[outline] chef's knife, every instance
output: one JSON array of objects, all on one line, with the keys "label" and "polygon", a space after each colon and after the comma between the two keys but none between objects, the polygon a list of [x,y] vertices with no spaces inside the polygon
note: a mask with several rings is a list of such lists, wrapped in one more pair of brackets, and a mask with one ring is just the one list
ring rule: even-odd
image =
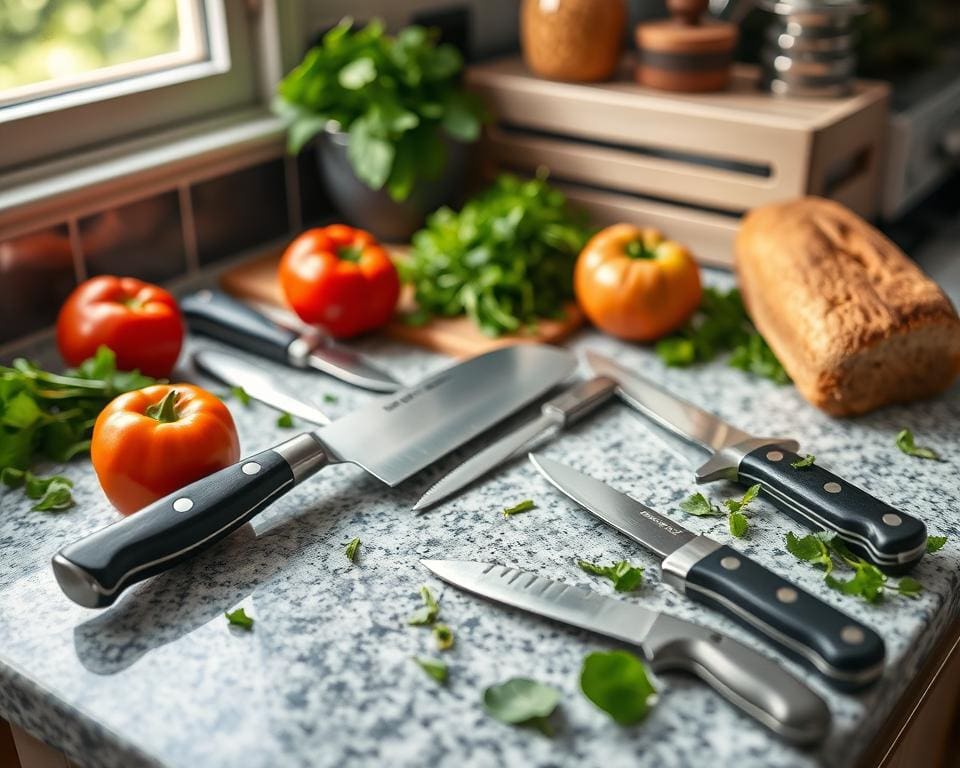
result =
[{"label": "chef's knife", "polygon": [[760,483],[761,493],[792,518],[813,528],[834,531],[853,551],[880,566],[893,570],[902,570],[918,561],[925,552],[927,533],[923,522],[884,503],[865,491],[816,465],[797,468],[791,465],[800,460],[797,441],[787,438],[755,437],[659,387],[640,375],[593,351],[587,351],[586,356],[589,365],[596,374],[608,376],[618,381],[620,397],[642,414],[706,452],[711,457],[695,471],[698,484],[725,478],[744,486]]},{"label": "chef's knife", "polygon": [[392,487],[544,393],[572,373],[577,362],[568,351],[544,345],[525,344],[502,348],[448,368],[397,394],[379,398],[357,411],[311,433],[304,433],[189,485],[134,514],[61,549],[53,558],[53,569],[63,591],[77,603],[90,607],[109,606],[128,585],[167,569],[228,535],[293,487],[329,464],[352,462]]},{"label": "chef's knife", "polygon": [[599,481],[551,459],[531,454],[531,461],[554,486],[585,509],[664,559],[661,564],[664,582],[693,599],[725,612],[802,662],[812,667],[837,687],[853,689],[874,682],[882,673],[885,655],[884,641],[874,631],[814,596],[800,589],[734,549],[704,536],[698,536],[647,506]]},{"label": "chef's knife", "polygon": [[489,563],[446,560],[422,560],[422,564],[444,581],[480,596],[557,621],[616,639],[639,647],[655,671],[685,671],[698,677],[734,705],[784,738],[799,744],[811,744],[821,741],[829,729],[830,713],[824,701],[806,685],[773,661],[728,636],[693,623],[648,609],[640,605],[603,596],[527,572]]},{"label": "chef's knife", "polygon": [[302,334],[280,326],[250,307],[220,291],[202,290],[181,299],[180,306],[191,330],[268,359],[302,369],[314,369],[356,386],[382,392],[394,392],[402,386],[396,379],[363,356],[318,331],[314,333]]},{"label": "chef's knife", "polygon": [[307,402],[298,394],[288,389],[278,377],[259,367],[230,355],[214,350],[206,349],[192,353],[192,362],[201,371],[232,387],[242,388],[250,397],[276,409],[318,425],[330,424],[330,419],[318,408]]},{"label": "chef's knife", "polygon": [[576,385],[542,404],[540,416],[521,426],[471,457],[442,478],[424,493],[412,509],[419,510],[440,502],[499,465],[518,455],[535,441],[550,432],[558,431],[581,418],[609,399],[615,392],[617,385],[615,381],[606,377],[596,377]]}]

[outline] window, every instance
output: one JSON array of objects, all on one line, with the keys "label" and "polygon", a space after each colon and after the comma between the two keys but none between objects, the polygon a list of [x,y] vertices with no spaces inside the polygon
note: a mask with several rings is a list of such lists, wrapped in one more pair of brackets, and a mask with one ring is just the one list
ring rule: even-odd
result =
[{"label": "window", "polygon": [[152,131],[258,104],[257,52],[249,17],[260,5],[237,0],[8,0],[0,3],[0,172],[22,169],[83,149],[110,146],[123,137],[140,137]]}]

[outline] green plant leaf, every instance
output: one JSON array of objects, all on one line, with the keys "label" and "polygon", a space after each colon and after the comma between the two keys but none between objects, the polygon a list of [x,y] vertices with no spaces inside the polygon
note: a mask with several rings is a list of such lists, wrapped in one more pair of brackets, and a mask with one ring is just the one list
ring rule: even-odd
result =
[{"label": "green plant leaf", "polygon": [[361,118],[353,122],[349,132],[348,153],[352,166],[358,177],[373,189],[382,189],[392,170],[395,154],[395,146],[385,138],[374,134],[369,118]]},{"label": "green plant leaf", "polygon": [[914,578],[908,577],[902,577],[897,584],[897,590],[900,595],[913,598],[918,596],[923,590],[922,584]]},{"label": "green plant leaf", "polygon": [[703,493],[697,492],[680,502],[680,508],[685,512],[697,516],[722,516],[724,513],[719,507],[711,503]]},{"label": "green plant leaf", "polygon": [[807,535],[800,537],[789,531],[786,535],[786,546],[788,551],[798,559],[822,566],[828,575],[833,569],[833,562],[825,543],[815,535]]},{"label": "green plant leaf", "polygon": [[438,650],[444,651],[452,648],[454,641],[454,636],[452,631],[446,624],[436,624],[433,628],[433,635],[437,645]]},{"label": "green plant leaf", "polygon": [[433,596],[429,588],[425,585],[420,587],[420,593],[423,604],[423,606],[412,614],[408,619],[408,624],[413,625],[432,625],[436,620],[439,614],[439,605]]},{"label": "green plant leaf", "polygon": [[347,559],[355,564],[357,555],[361,542],[360,538],[354,538],[349,543],[346,548],[345,552]]},{"label": "green plant leaf", "polygon": [[483,694],[483,704],[489,715],[502,722],[515,725],[531,724],[549,733],[547,719],[555,710],[560,700],[560,693],[556,689],[527,678],[518,677],[486,688]]},{"label": "green plant leaf", "polygon": [[474,142],[480,137],[481,122],[478,116],[477,105],[471,101],[470,94],[459,92],[452,92],[447,100],[442,119],[443,128],[452,138],[465,142]]},{"label": "green plant leaf", "polygon": [[610,579],[613,583],[615,591],[622,592],[632,591],[642,585],[643,568],[631,565],[628,561],[620,561],[609,566],[603,566],[583,560],[576,561],[580,568],[588,573]]},{"label": "green plant leaf", "polygon": [[795,461],[791,462],[791,467],[798,469],[802,469],[807,468],[814,465],[815,460],[815,456],[809,454],[804,457]]},{"label": "green plant leaf", "polygon": [[748,520],[746,516],[739,512],[731,512],[728,517],[729,530],[734,537],[741,538],[745,537],[749,526]]},{"label": "green plant leaf", "polygon": [[246,614],[244,608],[240,607],[231,612],[225,612],[225,616],[231,626],[236,626],[247,631],[251,631],[254,624],[254,619]]},{"label": "green plant leaf", "polygon": [[349,62],[339,71],[338,80],[341,86],[349,90],[358,90],[373,82],[377,76],[377,71],[375,63],[371,58],[363,57]]},{"label": "green plant leaf", "polygon": [[580,678],[581,690],[590,701],[613,718],[620,725],[633,725],[643,720],[647,715],[656,693],[643,664],[634,654],[620,650],[605,653],[597,652],[589,654],[584,660]]},{"label": "green plant leaf", "polygon": [[503,509],[502,513],[504,517],[508,517],[534,509],[536,505],[531,499],[526,499],[510,507]]},{"label": "green plant leaf", "polygon": [[929,553],[933,553],[938,551],[947,543],[947,536],[928,536],[926,543],[926,551]]},{"label": "green plant leaf", "polygon": [[896,446],[905,454],[919,458],[939,461],[940,457],[938,453],[932,449],[927,447],[920,447],[915,444],[915,439],[911,430],[907,429],[903,429],[898,434],[896,438]]},{"label": "green plant leaf", "polygon": [[423,658],[414,658],[413,661],[429,676],[440,684],[446,684],[448,677],[448,667],[443,661]]}]

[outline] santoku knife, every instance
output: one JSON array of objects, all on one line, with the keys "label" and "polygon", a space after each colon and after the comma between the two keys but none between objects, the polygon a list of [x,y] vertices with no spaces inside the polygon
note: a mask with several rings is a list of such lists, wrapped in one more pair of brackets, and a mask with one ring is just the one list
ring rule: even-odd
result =
[{"label": "santoku knife", "polygon": [[442,478],[425,492],[412,509],[419,510],[440,502],[499,465],[520,454],[537,439],[552,431],[558,431],[581,418],[609,399],[616,392],[617,382],[607,377],[596,377],[576,385],[542,404],[540,416],[524,424],[471,457]]},{"label": "santoku knife", "polygon": [[181,299],[180,306],[191,330],[268,359],[302,369],[314,369],[356,386],[381,392],[394,392],[402,386],[396,379],[363,356],[318,331],[302,334],[279,325],[250,307],[220,291],[203,290]]},{"label": "santoku knife", "polygon": [[554,486],[585,509],[664,559],[661,564],[664,582],[692,599],[723,611],[800,661],[809,665],[837,687],[851,689],[873,683],[883,671],[885,652],[883,641],[874,631],[814,596],[800,589],[734,549],[704,536],[698,536],[647,506],[599,481],[551,459],[531,454],[531,461]]},{"label": "santoku knife", "polygon": [[287,388],[277,376],[260,367],[227,354],[211,349],[205,349],[193,353],[192,360],[197,369],[230,386],[242,388],[250,397],[276,409],[318,425],[330,424],[330,419],[317,407],[307,402],[297,393]]},{"label": "santoku knife", "polygon": [[791,465],[803,458],[796,453],[799,446],[795,440],[775,437],[755,437],[659,387],[642,376],[595,352],[587,350],[586,359],[594,373],[617,379],[621,398],[651,420],[710,454],[708,460],[695,471],[698,484],[726,478],[745,487],[760,483],[762,494],[789,516],[812,528],[834,531],[853,551],[876,564],[890,570],[903,570],[918,561],[925,552],[927,533],[923,522],[886,504],[868,493],[815,464],[798,468]]},{"label": "santoku knife", "polygon": [[693,623],[628,602],[603,596],[527,572],[489,563],[446,560],[425,560],[421,563],[442,580],[480,596],[541,616],[638,646],[655,672],[682,671],[695,675],[734,705],[784,738],[798,744],[813,744],[823,739],[830,726],[830,713],[824,701],[806,685],[768,658],[728,636]]},{"label": "santoku knife", "polygon": [[169,568],[228,535],[282,495],[329,464],[352,462],[392,487],[528,403],[572,373],[577,362],[571,353],[555,347],[529,344],[506,347],[468,360],[431,376],[412,388],[375,400],[359,410],[311,433],[304,433],[195,482],[127,517],[61,549],[53,558],[53,570],[64,593],[83,606],[97,607],[111,604],[126,586]]}]

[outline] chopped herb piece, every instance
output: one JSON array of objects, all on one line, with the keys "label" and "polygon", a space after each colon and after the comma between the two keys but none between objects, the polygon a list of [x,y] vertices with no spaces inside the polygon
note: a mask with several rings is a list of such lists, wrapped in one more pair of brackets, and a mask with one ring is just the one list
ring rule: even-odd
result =
[{"label": "chopped herb piece", "polygon": [[247,407],[250,405],[251,399],[249,395],[243,387],[237,386],[231,387],[231,394],[242,406]]},{"label": "chopped herb piece", "polygon": [[756,484],[749,487],[739,500],[733,499],[724,500],[724,504],[731,513],[740,512],[756,498],[760,490],[760,484]]},{"label": "chopped herb piece", "polygon": [[278,417],[276,423],[277,427],[286,429],[293,428],[294,424],[292,416],[286,412],[282,412]]},{"label": "chopped herb piece", "polygon": [[483,694],[483,704],[489,715],[502,722],[515,725],[532,725],[547,735],[553,735],[548,719],[555,710],[560,700],[560,693],[556,689],[527,678],[513,678],[500,684],[488,687]]},{"label": "chopped herb piece", "polygon": [[703,493],[698,492],[692,495],[680,503],[680,508],[685,512],[697,516],[720,516],[724,514],[722,510],[717,506],[713,504],[705,497]]},{"label": "chopped herb piece", "polygon": [[577,560],[579,567],[589,573],[610,579],[613,583],[615,591],[622,592],[632,591],[641,585],[643,577],[643,568],[634,566],[626,561],[621,561],[608,566],[603,566],[582,560]]},{"label": "chopped herb piece", "polygon": [[0,480],[9,487],[14,488],[23,487],[25,495],[32,500],[38,500],[37,504],[33,505],[32,510],[37,511],[59,511],[70,507],[74,503],[72,492],[73,483],[70,479],[59,475],[48,477],[37,476],[26,470],[19,470],[12,467],[6,467],[0,473]]},{"label": "chopped herb piece", "polygon": [[940,460],[939,454],[931,448],[915,446],[915,437],[910,429],[903,429],[898,434],[896,438],[896,446],[905,454],[924,459],[933,460]]},{"label": "chopped herb piece", "polygon": [[348,560],[355,563],[359,547],[361,543],[360,538],[353,538],[346,547],[345,553]]},{"label": "chopped herb piece", "polygon": [[408,624],[413,625],[432,625],[436,620],[439,614],[439,605],[433,596],[429,588],[425,585],[420,587],[420,593],[423,604],[423,606],[412,614],[408,620]]},{"label": "chopped herb piece", "polygon": [[448,678],[448,667],[444,662],[437,660],[416,657],[412,659],[423,671],[436,681],[444,685]]},{"label": "chopped herb piece", "polygon": [[728,524],[730,532],[734,537],[741,538],[745,537],[749,526],[748,518],[740,512],[731,512],[728,517]]},{"label": "chopped herb piece", "polygon": [[436,624],[433,629],[433,633],[438,649],[442,651],[450,649],[454,643],[454,636],[452,631],[446,624]]},{"label": "chopped herb piece", "polygon": [[908,577],[902,577],[896,586],[896,588],[899,594],[908,597],[916,597],[923,589],[922,584],[914,578]]},{"label": "chopped herb piece", "polygon": [[809,454],[804,457],[795,461],[791,462],[791,467],[797,469],[801,469],[809,467],[814,465],[815,460],[815,456]]},{"label": "chopped herb piece", "polygon": [[225,612],[225,615],[230,625],[239,627],[247,631],[252,630],[254,623],[254,619],[246,614],[244,608],[241,607],[231,612]]},{"label": "chopped herb piece", "polygon": [[933,553],[938,551],[946,544],[947,538],[946,536],[928,536],[926,544],[926,551],[929,553]]},{"label": "chopped herb piece", "polygon": [[[742,538],[746,535],[749,525],[748,519],[742,511],[757,495],[760,489],[759,483],[750,487],[739,500],[733,499],[725,500],[724,504],[727,508],[728,526],[732,535],[738,538]],[[712,503],[703,494],[698,492],[692,495],[680,503],[680,508],[689,514],[700,516],[721,516],[725,514],[719,506]]]},{"label": "chopped herb piece", "polygon": [[531,499],[526,499],[511,507],[503,509],[503,516],[507,517],[534,509],[535,508],[535,504]]},{"label": "chopped herb piece", "polygon": [[800,537],[789,531],[786,535],[787,550],[800,560],[823,566],[827,575],[833,570],[833,561],[823,540],[813,534]]},{"label": "chopped herb piece", "polygon": [[608,713],[619,725],[631,725],[639,722],[645,718],[655,697],[656,691],[649,679],[645,666],[634,654],[620,650],[605,653],[597,652],[589,654],[584,660],[580,678],[581,689],[586,697],[599,708]]},{"label": "chopped herb piece", "polygon": [[326,403],[332,404],[337,403],[339,398],[335,395],[329,393],[325,393],[322,400]]}]

